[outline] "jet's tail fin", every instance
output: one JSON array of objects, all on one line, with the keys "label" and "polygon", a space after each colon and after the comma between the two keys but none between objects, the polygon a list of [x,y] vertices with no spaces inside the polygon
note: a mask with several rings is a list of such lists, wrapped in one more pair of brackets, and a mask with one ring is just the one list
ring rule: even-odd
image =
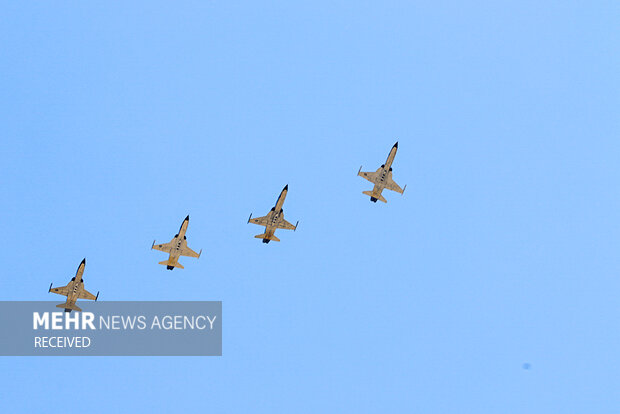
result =
[{"label": "jet's tail fin", "polygon": [[363,194],[370,196],[371,200],[372,201],[376,202],[378,200],[383,201],[381,202],[387,203],[387,200],[380,194],[376,194],[372,192],[374,191],[363,191]]},{"label": "jet's tail fin", "polygon": [[169,260],[165,260],[158,263],[158,264],[163,265],[164,265],[170,268],[175,267],[182,269],[184,269],[184,266],[177,262],[170,262]]},{"label": "jet's tail fin", "polygon": [[272,234],[270,235],[266,233],[262,233],[264,234],[260,234],[253,237],[265,240],[274,241],[280,242],[279,241],[281,240]]},{"label": "jet's tail fin", "polygon": [[57,305],[56,306],[56,307],[65,309],[65,312],[71,312],[71,310],[80,311],[82,311],[83,310],[74,304],[62,303]]}]

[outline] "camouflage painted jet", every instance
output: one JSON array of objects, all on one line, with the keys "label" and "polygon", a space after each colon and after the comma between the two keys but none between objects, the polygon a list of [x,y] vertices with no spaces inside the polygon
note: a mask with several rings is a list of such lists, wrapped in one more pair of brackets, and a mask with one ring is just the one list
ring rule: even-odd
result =
[{"label": "camouflage painted jet", "polygon": [[378,200],[387,203],[386,199],[382,195],[383,189],[386,189],[398,192],[402,194],[407,186],[401,189],[392,179],[392,166],[398,147],[398,142],[396,142],[392,148],[385,163],[375,172],[361,172],[361,167],[357,174],[374,184],[374,187],[372,191],[363,191],[363,194],[370,196],[370,201],[375,202]]},{"label": "camouflage painted jet", "polygon": [[202,250],[198,253],[197,253],[188,247],[185,235],[188,227],[189,219],[189,214],[184,220],[179,231],[169,243],[163,244],[155,244],[155,240],[153,243],[152,248],[169,254],[169,259],[158,263],[162,265],[166,265],[168,270],[172,270],[176,267],[181,269],[185,268],[178,262],[179,257],[183,256],[199,258],[201,254]]},{"label": "camouflage painted jet", "polygon": [[82,309],[75,305],[77,299],[97,300],[99,295],[99,291],[96,296],[85,290],[84,285],[83,275],[85,267],[85,259],[82,260],[77,270],[76,276],[72,278],[68,285],[57,288],[53,288],[51,283],[48,292],[51,292],[62,295],[67,297],[66,302],[55,306],[63,309],[64,308],[66,312],[70,312],[73,310],[78,311],[82,311]]},{"label": "camouflage painted jet", "polygon": [[284,219],[283,209],[282,207],[288,191],[288,185],[286,185],[279,196],[275,205],[266,216],[253,219],[251,213],[248,221],[258,225],[265,226],[265,232],[254,237],[262,239],[263,243],[269,243],[269,241],[279,241],[281,240],[274,235],[276,229],[280,228],[281,229],[296,230],[299,221],[294,226]]}]

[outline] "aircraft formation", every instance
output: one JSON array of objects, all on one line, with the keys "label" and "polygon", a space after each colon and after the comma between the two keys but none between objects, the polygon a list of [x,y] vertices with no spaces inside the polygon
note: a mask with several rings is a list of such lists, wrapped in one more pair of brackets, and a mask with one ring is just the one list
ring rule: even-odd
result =
[{"label": "aircraft formation", "polygon": [[[371,191],[363,191],[364,194],[370,197],[370,201],[375,203],[379,200],[387,204],[387,200],[382,195],[383,190],[386,189],[403,194],[406,186],[402,188],[392,179],[392,167],[398,148],[398,142],[396,142],[391,149],[385,162],[374,172],[361,172],[361,166],[357,174],[375,185]],[[255,218],[250,214],[247,222],[266,227],[264,233],[254,236],[266,244],[272,241],[281,241],[275,234],[276,229],[296,230],[299,222],[294,225],[284,219],[283,205],[288,192],[288,184],[283,188],[274,205],[266,216]],[[181,256],[197,258],[201,256],[202,250],[197,253],[188,247],[186,235],[189,224],[189,214],[183,221],[178,232],[169,243],[157,244],[154,240],[151,249],[158,250],[168,254],[168,259],[157,263],[165,266],[169,270],[176,268],[185,269],[178,261]],[[77,299],[84,299],[97,301],[99,294],[94,295],[85,289],[83,276],[86,263],[85,257],[78,267],[76,274],[66,286],[53,288],[51,283],[48,292],[59,294],[67,297],[66,302],[56,305],[68,312],[82,310],[76,305]]]}]

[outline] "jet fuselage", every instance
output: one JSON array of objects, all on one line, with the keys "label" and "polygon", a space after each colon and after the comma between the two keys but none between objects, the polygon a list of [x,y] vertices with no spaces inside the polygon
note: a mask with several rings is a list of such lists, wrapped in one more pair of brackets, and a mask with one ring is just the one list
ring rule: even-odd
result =
[{"label": "jet fuselage", "polygon": [[371,201],[376,202],[379,197],[386,186],[388,180],[388,176],[392,168],[391,167],[395,157],[398,147],[396,143],[391,149],[386,160],[385,164],[381,166],[380,171],[377,177],[374,181],[374,186],[372,192],[377,197],[371,196]]},{"label": "jet fuselage", "polygon": [[[179,233],[175,236],[173,244],[173,250],[170,252],[168,261],[172,264],[178,263],[178,260],[181,255],[182,250],[184,250],[187,246],[186,234],[188,226],[189,220],[189,215],[184,220],[180,228]],[[171,265],[167,265],[167,269],[171,271],[175,267]]]},{"label": "jet fuselage", "polygon": [[69,284],[69,293],[67,297],[66,303],[70,305],[74,305],[79,297],[80,292],[83,287],[83,279],[82,277],[84,272],[85,264],[84,260],[79,266],[75,276]]},{"label": "jet fuselage", "polygon": [[[275,205],[267,215],[268,222],[265,228],[265,234],[269,236],[273,236],[277,227],[278,220],[282,213],[283,209],[282,207],[286,197],[288,190],[288,185],[282,191],[277,200]],[[269,243],[269,238],[263,239],[263,243]]]}]

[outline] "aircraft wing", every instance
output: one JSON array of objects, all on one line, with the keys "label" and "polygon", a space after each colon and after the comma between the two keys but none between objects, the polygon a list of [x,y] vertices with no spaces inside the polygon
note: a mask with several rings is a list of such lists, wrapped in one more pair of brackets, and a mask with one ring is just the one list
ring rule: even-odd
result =
[{"label": "aircraft wing", "polygon": [[96,296],[84,289],[81,289],[81,290],[78,297],[81,299],[95,300],[96,298]]},{"label": "aircraft wing", "polygon": [[52,288],[51,287],[50,292],[65,296],[68,296],[69,290],[68,285],[66,286],[56,288]]},{"label": "aircraft wing", "polygon": [[200,253],[197,253],[190,248],[186,246],[181,250],[181,255],[184,256],[198,258],[200,255]]},{"label": "aircraft wing", "polygon": [[291,223],[287,221],[283,218],[281,218],[278,222],[276,226],[277,228],[282,229],[295,230],[296,228],[297,227],[291,224]]},{"label": "aircraft wing", "polygon": [[363,172],[359,171],[357,176],[360,176],[365,179],[373,183],[375,183],[382,168],[381,167],[375,172]]},{"label": "aircraft wing", "polygon": [[254,218],[250,218],[249,221],[250,222],[258,225],[265,226],[268,224],[268,218],[267,216],[263,216],[263,217]]},{"label": "aircraft wing", "polygon": [[173,248],[173,244],[171,241],[170,243],[160,244],[153,244],[152,249],[158,250],[161,251],[168,253],[170,253]]},{"label": "aircraft wing", "polygon": [[385,188],[389,189],[389,190],[397,192],[402,194],[404,191],[392,178],[392,174],[393,173],[389,172],[387,182]]}]

